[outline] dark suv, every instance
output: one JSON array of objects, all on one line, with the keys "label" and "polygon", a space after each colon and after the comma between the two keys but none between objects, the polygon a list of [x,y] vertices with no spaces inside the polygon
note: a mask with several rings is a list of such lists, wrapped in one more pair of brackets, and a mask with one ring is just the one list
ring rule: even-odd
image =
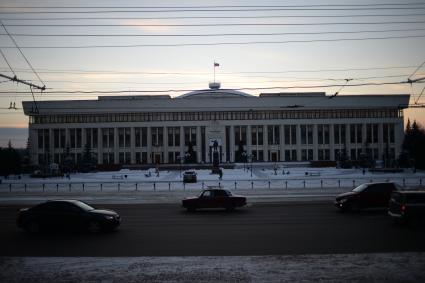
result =
[{"label": "dark suv", "polygon": [[392,217],[398,222],[407,222],[412,220],[416,220],[425,219],[425,191],[397,191],[392,194],[389,204],[388,214]]},{"label": "dark suv", "polygon": [[197,175],[195,171],[186,171],[185,173],[184,171],[183,178],[183,182],[187,183],[191,182],[192,183],[196,183],[197,181]]},{"label": "dark suv", "polygon": [[390,199],[392,192],[398,190],[398,185],[388,182],[383,183],[366,183],[359,186],[349,192],[338,195],[334,203],[336,207],[344,211],[348,210],[357,211],[361,209],[368,208],[375,208],[382,207],[388,208],[388,203]]}]

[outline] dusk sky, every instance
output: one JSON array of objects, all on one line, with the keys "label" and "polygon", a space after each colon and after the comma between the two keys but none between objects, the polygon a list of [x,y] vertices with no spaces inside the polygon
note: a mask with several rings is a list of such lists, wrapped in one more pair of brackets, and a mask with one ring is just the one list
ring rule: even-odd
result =
[{"label": "dusk sky", "polygon": [[[0,18],[4,26],[0,26],[0,74],[19,78],[47,88],[44,94],[34,90],[35,100],[94,99],[110,90],[112,95],[167,94],[174,96],[193,90],[206,88],[213,79],[213,63],[217,61],[216,80],[221,82],[222,88],[237,89],[255,95],[265,92],[325,91],[328,95],[339,91],[339,95],[362,94],[411,94],[410,104],[425,102],[425,94],[417,101],[425,85],[419,82],[412,85],[404,83],[373,86],[368,84],[406,82],[408,78],[415,79],[425,76],[425,66],[420,67],[425,59],[425,1],[343,1],[339,0],[315,1],[238,1],[234,0],[218,1],[64,1],[14,1],[0,0]],[[23,115],[21,101],[32,100],[29,87],[0,78],[0,128],[27,128],[29,118]],[[425,112],[423,108],[410,108],[405,111],[405,117],[425,125]],[[35,74],[13,42],[12,37],[34,70]],[[8,109],[13,104],[19,109]],[[366,86],[349,86],[364,83]]]}]

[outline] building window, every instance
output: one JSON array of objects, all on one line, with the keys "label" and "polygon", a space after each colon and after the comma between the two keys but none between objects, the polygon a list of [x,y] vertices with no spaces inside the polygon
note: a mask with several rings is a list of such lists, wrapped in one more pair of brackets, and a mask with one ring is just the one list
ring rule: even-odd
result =
[{"label": "building window", "polygon": [[360,144],[363,143],[362,132],[362,124],[351,124],[350,127],[350,142],[352,143],[356,143]]},{"label": "building window", "polygon": [[268,141],[268,145],[277,145],[280,143],[279,130],[279,125],[269,125],[268,127],[267,125]]},{"label": "building window", "polygon": [[378,126],[380,125],[376,124],[367,124],[366,127],[366,142],[370,144],[371,143],[378,143]]},{"label": "building window", "polygon": [[386,143],[394,143],[395,139],[394,124],[383,124],[383,142]]},{"label": "building window", "polygon": [[329,125],[325,124],[323,125],[317,125],[318,131],[318,144],[329,144]]},{"label": "building window", "polygon": [[167,128],[168,132],[168,146],[172,147],[175,146],[180,146],[180,127],[169,127]]},{"label": "building window", "polygon": [[135,147],[147,147],[147,128],[145,127],[136,127],[135,130]]},{"label": "building window", "polygon": [[102,131],[102,147],[105,148],[114,148],[114,129],[112,128],[103,128]]},{"label": "building window", "polygon": [[337,144],[345,144],[346,142],[346,125],[344,124],[335,124],[334,127],[334,143]]},{"label": "building window", "polygon": [[159,146],[163,146],[163,127],[152,127],[151,130],[151,136],[152,146],[156,147]]},{"label": "building window", "polygon": [[73,128],[69,130],[70,132],[70,147],[73,148],[81,148],[82,142],[82,129],[75,129]]},{"label": "building window", "polygon": [[296,145],[297,141],[296,134],[296,125],[285,125],[284,128],[284,136],[285,144],[288,145]]},{"label": "building window", "polygon": [[313,144],[313,125],[302,125],[300,126],[301,136],[301,144]]},{"label": "building window", "polygon": [[196,146],[196,127],[184,127],[184,128],[185,146],[189,146],[189,142],[192,146]]},{"label": "building window", "polygon": [[86,138],[86,142],[85,146],[87,146],[90,148],[97,148],[98,146],[98,129],[96,128],[86,128],[85,130]]},{"label": "building window", "polygon": [[234,141],[236,146],[242,145],[246,145],[247,135],[247,127],[245,126],[234,126]]},{"label": "building window", "polygon": [[255,125],[256,126],[251,126],[251,144],[254,145],[263,145],[263,126],[259,126]]},{"label": "building window", "polygon": [[118,128],[118,133],[119,147],[122,148],[130,148],[131,140],[131,129],[129,128]]}]

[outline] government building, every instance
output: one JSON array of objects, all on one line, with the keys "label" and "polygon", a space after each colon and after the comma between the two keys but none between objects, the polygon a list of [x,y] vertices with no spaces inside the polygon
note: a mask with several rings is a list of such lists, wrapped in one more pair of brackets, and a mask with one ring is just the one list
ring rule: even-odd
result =
[{"label": "government building", "polygon": [[32,160],[36,164],[62,163],[67,157],[77,164],[81,161],[85,152],[90,151],[93,159],[100,165],[115,164],[135,165],[148,164],[212,163],[213,149],[219,152],[220,163],[316,161],[324,160],[337,161],[342,159],[358,160],[362,155],[374,160],[395,159],[400,153],[404,133],[403,110],[409,104],[409,95],[345,95],[329,96],[323,92],[289,93],[262,93],[256,96],[239,91],[220,88],[219,83],[210,83],[210,89],[194,91],[175,97],[167,95],[113,96],[101,96],[96,100],[83,100],[23,102],[24,113],[29,116],[29,141]]}]

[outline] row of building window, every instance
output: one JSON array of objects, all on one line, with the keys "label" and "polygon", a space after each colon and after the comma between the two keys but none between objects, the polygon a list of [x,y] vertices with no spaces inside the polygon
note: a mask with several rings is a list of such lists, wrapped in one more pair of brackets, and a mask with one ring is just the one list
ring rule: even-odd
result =
[{"label": "row of building window", "polygon": [[[280,160],[280,150],[276,151],[268,150],[252,150],[250,158],[253,162],[264,161],[264,153],[267,153],[269,161],[273,162],[282,161],[305,161],[314,160],[313,149],[301,149],[299,157],[297,149],[288,149],[284,151],[284,160]],[[359,159],[366,154],[367,157],[373,159],[395,158],[395,149],[391,146],[384,155],[389,155],[387,156],[379,156],[379,152],[377,148],[369,148],[365,149],[359,148],[353,148],[348,152],[351,160],[355,160]],[[102,164],[114,164],[118,161],[119,164],[132,164],[131,152],[118,152],[118,160],[115,159],[115,154],[111,152],[106,153],[102,153]],[[61,164],[65,158],[64,153],[55,153],[52,160],[49,159],[49,155],[43,154],[38,154],[39,163],[42,164],[52,161],[56,163]],[[150,154],[146,151],[136,151],[134,158],[134,164],[148,164],[149,162],[148,155]],[[180,152],[170,151],[165,154],[168,154],[168,163],[173,164],[177,164],[181,162],[180,157]],[[317,149],[317,160],[331,160],[330,149]],[[155,153],[151,152],[151,162],[158,161],[160,162],[164,160],[164,152],[159,152]],[[71,159],[74,163],[78,163],[82,161],[82,153],[71,153],[66,157]],[[334,149],[334,160],[340,160],[344,154],[344,149]],[[98,160],[98,156],[96,152],[91,154],[94,160]],[[197,155],[195,151],[193,155]],[[237,153],[235,150],[235,157]]]},{"label": "row of building window", "polygon": [[283,119],[330,119],[353,118],[394,118],[403,116],[403,111],[399,109],[336,109],[332,110],[285,110],[257,111],[253,110],[247,111],[227,111],[205,112],[166,112],[126,113],[90,114],[68,114],[46,115],[41,114],[35,115],[30,115],[29,124],[72,123],[99,123],[122,122],[141,122],[164,121],[200,121],[223,120],[260,120]]},{"label": "row of building window", "polygon": [[[51,142],[54,149],[63,149],[68,147],[72,149],[77,148],[87,147],[95,149],[99,147],[99,136],[101,148],[108,148],[112,149],[116,147],[115,142],[119,148],[131,148],[131,142],[132,128],[127,127],[123,128],[117,128],[117,141],[115,141],[115,128],[73,128],[69,129],[69,142],[66,141],[66,129],[52,129],[53,138],[51,141],[49,129],[37,129],[38,148],[49,150]],[[196,146],[198,137],[197,127],[183,127],[183,136],[181,136],[181,127],[150,127],[150,145],[154,148],[164,146],[164,129],[166,130],[168,147],[192,146]],[[350,134],[349,142],[352,144],[377,144],[379,135],[379,124],[366,124],[366,130],[363,129],[363,124],[348,124],[348,130]],[[265,137],[268,145],[281,145],[281,140],[280,133],[281,129],[280,125],[270,125],[268,126],[256,125],[251,127],[251,146],[263,146]],[[292,146],[296,146],[298,141],[297,134],[297,125],[283,125],[283,144]],[[314,129],[313,125],[299,125],[300,145],[314,145]],[[234,145],[238,147],[248,145],[248,126],[234,126]],[[148,127],[134,127],[134,140],[136,148],[148,147]],[[331,125],[327,124],[321,124],[317,126],[317,144],[322,145],[330,145]],[[343,124],[333,124],[333,130],[334,144],[347,144],[347,125]],[[391,123],[382,124],[382,143],[395,143],[395,125]],[[230,150],[230,126],[226,126],[226,146]],[[205,135],[205,127],[200,127],[201,143],[203,147],[206,140]],[[85,136],[85,141],[83,141],[83,132]]]}]

